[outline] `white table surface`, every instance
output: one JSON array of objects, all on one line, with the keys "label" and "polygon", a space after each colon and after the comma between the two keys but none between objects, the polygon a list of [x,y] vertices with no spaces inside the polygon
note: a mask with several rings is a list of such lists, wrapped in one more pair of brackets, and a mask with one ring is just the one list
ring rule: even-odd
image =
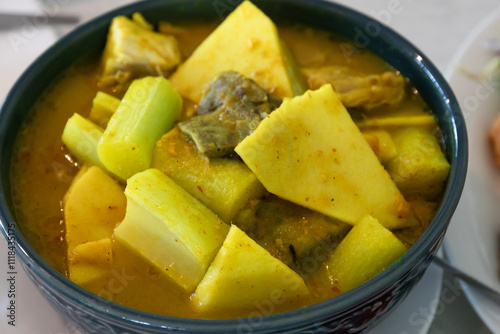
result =
[{"label": "white table surface", "polygon": [[[408,39],[435,63],[441,72],[445,72],[453,56],[461,43],[472,29],[478,23],[494,9],[500,5],[500,1],[496,0],[338,0],[336,1],[379,19]],[[15,39],[6,32],[0,31],[0,101],[3,99],[16,79],[28,65],[56,39],[74,27],[65,27],[54,30],[38,26],[37,31],[24,31],[23,39]],[[41,4],[45,4],[47,9],[78,15],[83,22],[95,16],[126,3],[133,2],[129,0],[0,0],[0,11],[6,9],[15,10],[39,10]],[[483,334],[490,333],[481,322],[462,294],[459,298],[436,317],[429,333],[458,333]],[[4,270],[6,259],[6,243],[2,236],[0,240],[0,293],[5,295]],[[20,304],[18,323],[22,327],[23,318],[22,307]],[[40,299],[34,288],[24,293]],[[10,333],[6,327],[0,327],[0,333]],[[44,317],[44,309],[38,314],[29,316]],[[31,333],[18,327],[17,333]],[[4,322],[4,312],[2,311],[0,322]],[[35,332],[49,334],[47,330]],[[2,310],[6,305],[0,305]]]}]

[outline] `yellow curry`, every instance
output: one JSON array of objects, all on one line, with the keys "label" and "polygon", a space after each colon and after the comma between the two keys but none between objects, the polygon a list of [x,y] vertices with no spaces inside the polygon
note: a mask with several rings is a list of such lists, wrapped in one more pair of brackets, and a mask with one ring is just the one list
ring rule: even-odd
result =
[{"label": "yellow curry", "polygon": [[276,25],[250,2],[244,2],[222,24],[210,23],[175,25],[161,21],[155,29],[139,14],[113,19],[104,53],[101,58],[82,61],[65,71],[37,102],[18,137],[12,165],[12,188],[17,218],[26,238],[41,256],[69,279],[101,297],[141,310],[180,317],[207,318],[248,317],[294,309],[337,296],[360,285],[395,262],[418,239],[432,219],[439,205],[450,167],[442,151],[440,133],[432,113],[411,84],[399,72],[369,52],[357,48],[344,38],[301,25]]}]

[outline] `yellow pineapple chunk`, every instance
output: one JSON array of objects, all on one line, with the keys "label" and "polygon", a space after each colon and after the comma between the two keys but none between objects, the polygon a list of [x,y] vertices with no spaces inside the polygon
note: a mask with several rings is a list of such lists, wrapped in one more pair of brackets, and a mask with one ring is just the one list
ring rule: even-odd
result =
[{"label": "yellow pineapple chunk", "polygon": [[328,278],[332,285],[332,290],[340,294],[348,291],[362,284],[376,275],[388,267],[402,256],[407,250],[406,246],[391,232],[385,228],[374,218],[367,215],[362,218],[352,229],[342,241],[327,261],[327,268]]},{"label": "yellow pineapple chunk", "polygon": [[267,16],[249,1],[245,1],[230,14],[227,18],[194,52],[177,70],[170,79],[173,85],[182,96],[195,102],[199,102],[203,94],[205,87],[211,80],[224,71],[232,70],[252,79],[266,90],[282,98],[295,96],[292,85],[287,69],[289,65],[284,55],[276,26]]},{"label": "yellow pineapple chunk", "polygon": [[84,167],[75,178],[64,198],[64,215],[66,227],[66,238],[68,249],[68,256],[78,245],[111,237],[114,229],[122,220],[125,214],[126,200],[123,190],[119,184],[100,168],[96,166]]},{"label": "yellow pineapple chunk", "polygon": [[87,242],[76,246],[68,255],[68,264],[69,278],[75,283],[79,285],[86,285],[106,276],[108,273],[112,263],[112,247],[110,238],[105,238],[100,240]]},{"label": "yellow pineapple chunk", "polygon": [[268,191],[290,201],[354,225],[365,213],[376,217],[385,227],[392,229],[412,225],[415,221],[408,204],[378,159],[329,84],[315,91],[308,91],[304,95],[291,99],[285,99],[282,105],[261,123],[253,134],[247,137],[234,149],[257,177]]},{"label": "yellow pineapple chunk", "polygon": [[215,258],[201,282],[198,286],[192,300],[196,308],[200,311],[210,311],[254,308],[256,302],[269,301],[278,305],[295,302],[308,296],[309,292],[303,280],[299,275],[273,256],[249,237],[235,225],[232,225],[222,247]]}]

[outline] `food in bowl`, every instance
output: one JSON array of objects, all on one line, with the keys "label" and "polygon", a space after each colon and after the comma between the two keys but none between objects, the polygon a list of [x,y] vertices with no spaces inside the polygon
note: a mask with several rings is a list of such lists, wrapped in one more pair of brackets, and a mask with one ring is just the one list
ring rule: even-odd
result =
[{"label": "food in bowl", "polygon": [[247,317],[269,302],[276,313],[332,298],[361,284],[392,264],[418,239],[432,219],[438,207],[450,167],[442,151],[437,122],[428,107],[404,77],[365,49],[346,57],[342,50],[355,47],[341,37],[303,26],[285,25],[278,27],[250,2],[244,2],[217,28],[211,23],[182,26],[160,23],[158,33],[138,14],[131,19],[119,17],[112,22],[103,59],[72,67],[40,99],[19,136],[12,171],[12,187],[18,218],[28,239],[51,264],[75,282],[101,296],[133,308],[180,317],[209,318]]}]

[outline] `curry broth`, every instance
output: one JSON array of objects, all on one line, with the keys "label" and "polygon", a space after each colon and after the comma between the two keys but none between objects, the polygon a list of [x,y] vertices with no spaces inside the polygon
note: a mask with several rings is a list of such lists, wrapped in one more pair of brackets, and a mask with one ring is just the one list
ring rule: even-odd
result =
[{"label": "curry broth", "polygon": [[[29,117],[18,136],[12,164],[12,188],[17,219],[24,235],[39,254],[61,273],[67,275],[66,260],[66,247],[64,237],[64,218],[61,201],[80,165],[62,145],[61,135],[67,119],[76,112],[84,116],[88,116],[96,92],[103,89],[97,86],[100,73],[99,62],[95,59],[68,69],[45,93],[34,106]],[[139,260],[125,248],[114,241],[113,246],[113,267],[106,278],[85,288],[103,297],[134,308],[156,313],[184,317],[207,318],[246,317],[254,315],[251,311],[219,314],[202,314],[194,312],[189,306],[189,295],[169,282],[152,267]],[[301,26],[281,26],[280,35],[290,48],[300,66],[321,66],[332,65],[348,67],[357,73],[380,73],[394,69],[365,49],[347,56],[343,48],[347,42],[342,38]],[[195,48],[215,27],[214,22],[187,26],[176,32],[184,60]],[[312,298],[308,303],[314,303],[336,295],[329,282],[322,282],[319,278],[323,266],[316,262],[316,267],[303,277],[310,290]],[[394,108],[379,109],[380,113],[428,114],[427,108],[419,96],[410,92],[404,100]],[[304,305],[273,305],[273,312],[296,308]],[[419,231],[405,231],[409,238],[416,239],[426,226],[421,226]],[[428,222],[432,217],[435,209],[425,207]],[[191,113],[192,109],[184,112]]]}]

